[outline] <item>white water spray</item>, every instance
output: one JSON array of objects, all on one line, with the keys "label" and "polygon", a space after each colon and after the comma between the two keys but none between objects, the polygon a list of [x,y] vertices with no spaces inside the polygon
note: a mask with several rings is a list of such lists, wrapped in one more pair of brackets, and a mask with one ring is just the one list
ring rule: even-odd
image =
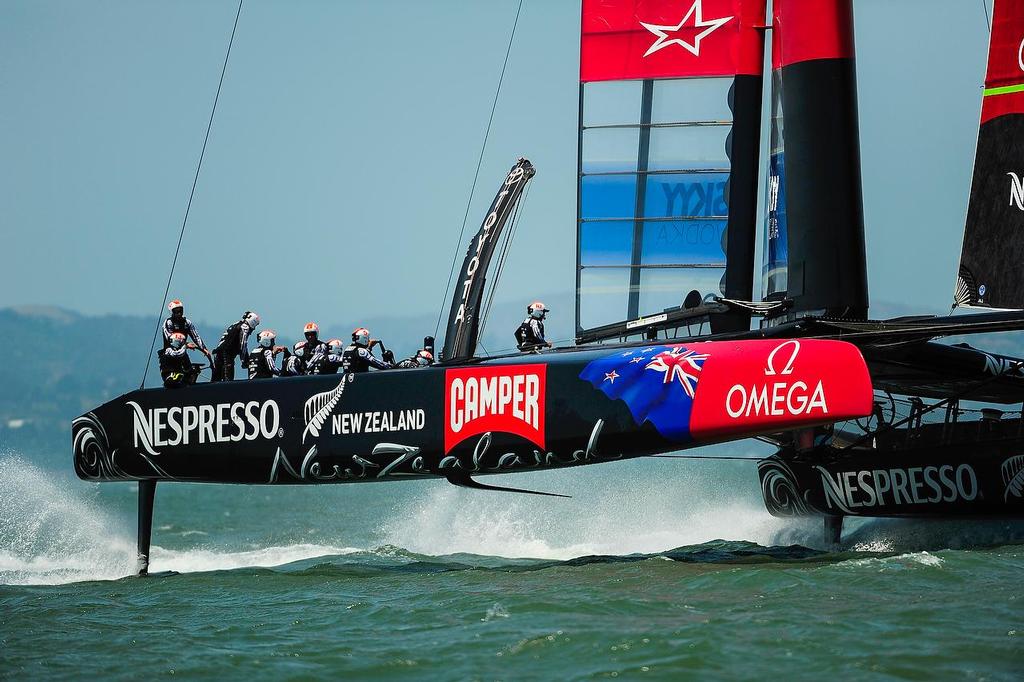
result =
[{"label": "white water spray", "polygon": [[[58,584],[94,580],[114,580],[134,574],[136,559],[134,515],[127,519],[100,508],[83,485],[57,477],[17,457],[0,456],[0,584]],[[151,553],[152,568],[156,571],[192,572],[278,566],[314,557],[348,554],[359,550],[327,544],[300,543],[295,545],[265,547],[242,551],[224,551],[213,548],[191,548],[175,550],[153,546]]]}]

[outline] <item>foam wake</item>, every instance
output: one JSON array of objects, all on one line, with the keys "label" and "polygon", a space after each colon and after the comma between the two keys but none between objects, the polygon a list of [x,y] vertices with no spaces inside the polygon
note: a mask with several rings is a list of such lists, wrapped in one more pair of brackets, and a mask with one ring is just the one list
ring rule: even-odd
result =
[{"label": "foam wake", "polygon": [[[119,579],[134,573],[136,558],[135,538],[131,528],[134,518],[129,521],[101,508],[82,485],[58,478],[16,457],[0,457],[0,584],[59,584],[82,581]],[[290,545],[265,547],[242,551],[225,551],[215,548],[164,549],[155,545],[151,551],[152,568],[158,571],[196,572],[253,567],[272,567],[320,556],[348,554],[359,550],[327,544],[301,543]]]},{"label": "foam wake", "polygon": [[[438,555],[467,553],[516,558],[565,559],[594,554],[622,555],[638,553],[647,554],[715,540],[744,540],[763,544],[807,544],[821,536],[821,521],[780,519],[770,516],[761,504],[756,472],[749,463],[716,464],[690,461],[688,466],[663,461],[611,463],[598,472],[581,469],[518,477],[515,485],[574,494],[570,500],[474,491],[445,487],[431,488],[404,505],[381,529],[386,542],[423,554]],[[618,477],[607,477],[608,467],[617,468]]]}]

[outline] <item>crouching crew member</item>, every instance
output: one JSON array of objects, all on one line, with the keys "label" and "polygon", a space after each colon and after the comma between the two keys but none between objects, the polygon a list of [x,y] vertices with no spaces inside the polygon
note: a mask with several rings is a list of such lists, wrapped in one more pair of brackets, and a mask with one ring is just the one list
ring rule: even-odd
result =
[{"label": "crouching crew member", "polygon": [[327,342],[327,354],[323,355],[317,366],[316,374],[335,374],[344,367],[344,345],[340,339],[332,339]]},{"label": "crouching crew member", "polygon": [[519,351],[531,351],[546,347],[550,348],[552,344],[545,339],[544,321],[548,310],[541,301],[536,301],[527,306],[527,317],[514,333]]},{"label": "crouching crew member", "polygon": [[169,336],[167,348],[157,351],[160,372],[165,388],[177,388],[195,383],[200,371],[201,365],[193,365],[186,350],[197,348],[194,344],[186,342],[186,334],[179,332],[172,332]]},{"label": "crouching crew member", "polygon": [[306,374],[305,351],[306,341],[300,341],[295,343],[291,352],[285,347],[281,372],[281,376],[285,377],[290,376],[301,376]]},{"label": "crouching crew member", "polygon": [[236,358],[241,358],[243,368],[248,366],[249,361],[248,338],[260,323],[259,315],[250,311],[246,311],[240,320],[226,328],[214,350],[213,373],[212,382],[234,380],[234,364]]},{"label": "crouching crew member", "polygon": [[276,333],[272,330],[266,330],[258,334],[258,346],[249,354],[248,369],[249,379],[264,379],[281,375],[276,365],[275,356],[284,349],[275,345]]},{"label": "crouching crew member", "polygon": [[425,349],[421,349],[414,355],[399,362],[395,367],[404,369],[413,368],[426,367],[433,364],[433,355]]},{"label": "crouching crew member", "polygon": [[185,335],[186,339],[191,338],[194,347],[202,352],[208,359],[212,365],[213,359],[194,324],[184,315],[183,303],[179,299],[174,299],[167,305],[171,315],[165,321],[163,327],[163,347],[167,349],[171,345],[170,340],[171,334],[180,333]]},{"label": "crouching crew member", "polygon": [[303,333],[306,342],[304,356],[308,374],[318,374],[319,366],[329,352],[327,345],[318,338],[319,328],[315,322],[310,322],[305,325]]},{"label": "crouching crew member", "polygon": [[342,360],[345,372],[366,373],[372,367],[378,369],[389,369],[393,367],[392,361],[377,359],[371,352],[373,346],[379,344],[379,340],[371,338],[369,330],[365,328],[358,328],[352,332],[352,343],[344,349]]}]

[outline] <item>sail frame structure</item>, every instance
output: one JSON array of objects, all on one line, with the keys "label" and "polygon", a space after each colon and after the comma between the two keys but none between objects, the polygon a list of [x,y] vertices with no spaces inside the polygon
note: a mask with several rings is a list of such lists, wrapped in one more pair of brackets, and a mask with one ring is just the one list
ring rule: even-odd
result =
[{"label": "sail frame structure", "polygon": [[[579,91],[576,298],[576,335],[579,342],[642,333],[648,319],[663,321],[665,317],[707,319],[707,305],[715,295],[751,300],[760,125],[765,0],[583,0],[582,9],[581,65]],[[749,313],[731,312],[714,316],[718,332],[749,329]],[[696,289],[700,295],[685,301],[689,289]]]}]

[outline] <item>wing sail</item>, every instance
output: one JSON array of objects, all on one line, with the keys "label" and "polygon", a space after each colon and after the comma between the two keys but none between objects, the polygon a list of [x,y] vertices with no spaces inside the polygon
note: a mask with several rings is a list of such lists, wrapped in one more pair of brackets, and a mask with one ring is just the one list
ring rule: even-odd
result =
[{"label": "wing sail", "polygon": [[1024,4],[1014,0],[995,0],[988,62],[974,170],[959,271],[954,296],[954,306],[972,306],[1009,309],[1024,309],[1024,240],[1020,236],[1024,228]]},{"label": "wing sail", "polygon": [[[643,332],[644,324],[625,326],[625,321],[636,321],[680,310],[689,291],[698,291],[697,305],[710,293],[750,301],[752,293],[765,0],[584,0],[582,6],[578,184],[577,338],[591,338],[590,331],[604,327]],[[739,312],[740,319],[722,320],[721,330],[749,328],[749,316]]]}]

